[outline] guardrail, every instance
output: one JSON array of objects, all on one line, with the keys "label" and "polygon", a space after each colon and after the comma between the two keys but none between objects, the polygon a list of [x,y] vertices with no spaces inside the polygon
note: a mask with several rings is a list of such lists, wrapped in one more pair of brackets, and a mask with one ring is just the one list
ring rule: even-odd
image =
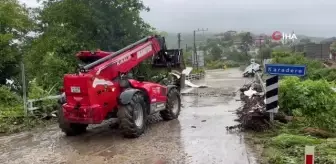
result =
[{"label": "guardrail", "polygon": [[199,79],[204,78],[205,74],[203,73],[197,73],[195,74],[190,74],[186,76],[186,80],[192,81],[195,80],[201,80]]},{"label": "guardrail", "polygon": [[64,97],[62,96],[64,95],[57,95],[55,96],[48,96],[43,98],[35,99],[29,99],[27,102],[27,108],[28,112],[33,113],[34,110],[41,109],[41,106],[33,106],[37,104],[35,103],[41,102],[47,100],[53,100],[57,99],[58,100]]}]

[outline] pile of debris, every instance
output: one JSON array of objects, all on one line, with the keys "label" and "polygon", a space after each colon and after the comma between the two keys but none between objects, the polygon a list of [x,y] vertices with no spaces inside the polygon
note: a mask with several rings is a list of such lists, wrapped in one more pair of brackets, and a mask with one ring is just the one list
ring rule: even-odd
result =
[{"label": "pile of debris", "polygon": [[245,84],[242,88],[240,88],[241,93],[240,97],[244,104],[242,107],[237,110],[238,119],[236,121],[240,122],[240,127],[244,129],[244,130],[263,131],[267,130],[271,125],[269,121],[269,115],[270,114],[265,111],[265,99],[264,94],[262,90],[261,85],[255,82],[253,82],[249,84]]}]

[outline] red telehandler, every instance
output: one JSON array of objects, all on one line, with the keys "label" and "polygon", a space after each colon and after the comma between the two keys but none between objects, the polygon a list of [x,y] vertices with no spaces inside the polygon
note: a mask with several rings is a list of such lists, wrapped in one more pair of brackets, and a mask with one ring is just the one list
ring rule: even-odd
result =
[{"label": "red telehandler", "polygon": [[178,81],[171,85],[162,85],[158,83],[144,81],[144,77],[133,78],[129,73],[142,62],[146,60],[151,60],[151,63],[154,68],[161,67],[166,67],[169,69],[183,69],[184,65],[181,50],[177,49],[167,50],[164,37],[156,36],[157,35],[144,38],[116,52],[95,51],[97,52],[84,51],[78,52],[77,57],[87,65],[80,66],[77,74],[64,74],[64,85],[63,90],[65,94],[64,103],[59,112],[59,126],[65,134],[69,136],[81,134],[86,131],[88,124],[100,124],[104,120],[112,118],[118,118],[118,123],[124,137],[131,138],[135,138],[143,134],[146,126],[146,119],[148,115],[160,112],[161,117],[165,120],[170,120],[178,118],[181,108],[181,102]]}]

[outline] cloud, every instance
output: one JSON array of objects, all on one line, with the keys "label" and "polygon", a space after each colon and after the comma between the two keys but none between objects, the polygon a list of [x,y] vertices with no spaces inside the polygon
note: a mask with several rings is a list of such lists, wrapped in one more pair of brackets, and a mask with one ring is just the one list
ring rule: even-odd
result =
[{"label": "cloud", "polygon": [[[228,30],[251,30],[255,32],[264,32],[269,33],[276,30],[287,32],[294,31],[299,34],[303,34],[313,36],[322,36],[327,37],[335,35],[336,23],[334,20],[336,0],[277,0],[143,0],[144,3],[151,8],[151,12],[145,12],[141,13],[144,19],[153,26],[161,30],[172,32],[190,32],[195,29],[200,28],[209,28],[210,31],[217,32]],[[34,7],[38,6],[36,0],[20,0],[29,6]]]},{"label": "cloud", "polygon": [[143,18],[159,29],[168,31],[181,32],[191,31],[198,28],[208,28],[212,31],[223,31],[231,29],[240,30],[251,30],[259,32],[269,32],[277,30],[284,31],[296,31],[297,33],[315,36],[332,36],[336,25],[335,21],[332,21],[336,12],[333,8],[336,4],[335,0],[323,0],[319,1],[313,0],[298,1],[288,0],[255,0],[251,1],[243,0],[144,0],[144,3],[151,8],[151,12],[147,13],[142,13]]}]

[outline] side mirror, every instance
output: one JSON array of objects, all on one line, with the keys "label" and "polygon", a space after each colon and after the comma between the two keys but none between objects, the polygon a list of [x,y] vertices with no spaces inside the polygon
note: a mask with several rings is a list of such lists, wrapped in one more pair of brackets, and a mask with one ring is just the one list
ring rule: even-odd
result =
[{"label": "side mirror", "polygon": [[143,76],[139,76],[138,75],[137,80],[141,82],[145,81],[145,77]]}]

